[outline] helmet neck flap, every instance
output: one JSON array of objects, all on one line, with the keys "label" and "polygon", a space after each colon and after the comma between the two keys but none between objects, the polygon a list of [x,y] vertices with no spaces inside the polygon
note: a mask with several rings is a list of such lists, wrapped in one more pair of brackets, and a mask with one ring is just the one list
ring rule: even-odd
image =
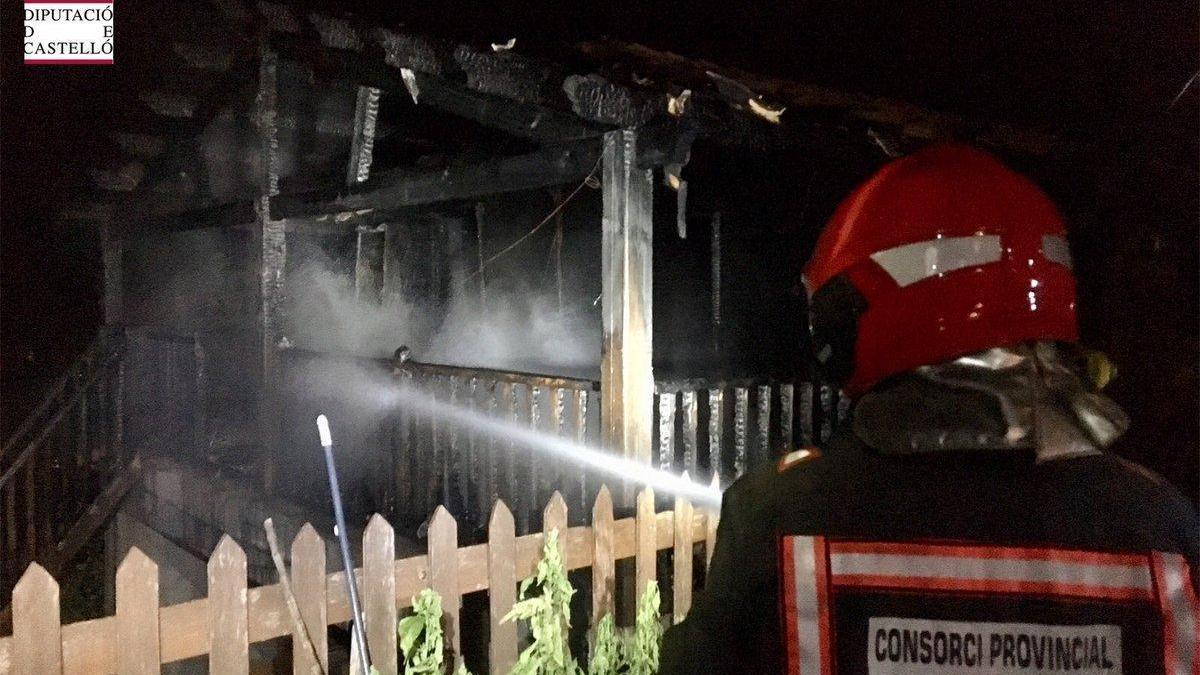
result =
[{"label": "helmet neck flap", "polygon": [[1041,341],[985,350],[940,364],[920,367],[885,380],[858,399],[852,418],[855,435],[872,447],[887,454],[910,454],[946,451],[1034,450],[1039,462],[1098,453],[1109,446],[1128,429],[1129,419],[1121,408],[1093,388],[1059,344]]}]

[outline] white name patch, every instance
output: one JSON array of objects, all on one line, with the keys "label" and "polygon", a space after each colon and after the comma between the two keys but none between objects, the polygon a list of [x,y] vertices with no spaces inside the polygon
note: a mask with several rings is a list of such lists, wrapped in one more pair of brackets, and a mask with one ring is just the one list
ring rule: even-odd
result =
[{"label": "white name patch", "polygon": [[1113,625],[1054,625],[1019,623],[962,622],[886,617],[874,617],[869,620],[867,655],[870,675],[915,675],[929,673],[974,673],[1004,675],[1034,673],[1121,674],[1121,629]]}]

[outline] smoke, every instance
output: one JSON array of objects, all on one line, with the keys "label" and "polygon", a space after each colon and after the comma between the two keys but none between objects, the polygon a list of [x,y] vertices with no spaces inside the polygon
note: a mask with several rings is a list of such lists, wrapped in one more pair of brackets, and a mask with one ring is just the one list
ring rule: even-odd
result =
[{"label": "smoke", "polygon": [[558,310],[556,299],[552,294],[530,290],[489,295],[485,310],[476,298],[461,295],[452,302],[449,312],[430,340],[428,352],[416,351],[419,359],[442,363],[564,375],[594,377],[598,371],[601,331],[595,317],[577,309]]},{"label": "smoke", "polygon": [[288,339],[296,346],[307,350],[376,357],[388,356],[399,345],[413,343],[431,330],[430,313],[422,311],[420,304],[397,294],[388,294],[381,300],[374,300],[355,293],[353,273],[337,267],[336,262],[316,252],[288,273],[289,319]]},{"label": "smoke", "polygon": [[[601,331],[598,308],[586,297],[592,293],[582,284],[565,291],[561,308],[552,280],[492,274],[481,298],[479,279],[468,266],[474,245],[444,246],[441,277],[430,271],[428,257],[410,254],[392,257],[380,289],[356,289],[349,244],[341,246],[347,255],[330,254],[329,248],[289,240],[289,259],[292,265],[287,274],[289,302],[289,341],[296,347],[314,351],[377,357],[389,356],[399,345],[408,345],[417,361],[582,377],[598,376]],[[437,229],[461,238],[464,222],[440,215],[446,221]]]}]

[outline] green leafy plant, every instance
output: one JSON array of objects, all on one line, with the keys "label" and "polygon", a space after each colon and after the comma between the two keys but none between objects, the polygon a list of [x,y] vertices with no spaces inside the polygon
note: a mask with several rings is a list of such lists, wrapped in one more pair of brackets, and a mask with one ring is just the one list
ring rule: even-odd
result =
[{"label": "green leafy plant", "polygon": [[[533,638],[532,642],[520,655],[511,675],[581,675],[582,671],[570,653],[568,643],[570,600],[575,591],[568,580],[564,564],[557,545],[558,533],[556,529],[546,535],[542,558],[537,565],[535,577],[521,581],[519,599],[502,621],[523,620],[528,621]],[[529,594],[535,583],[538,591],[536,595]]]},{"label": "green leafy plant", "polygon": [[[534,577],[523,580],[519,592],[520,599],[504,617],[503,621],[528,621],[533,641],[521,654],[509,675],[584,675],[584,671],[570,653],[568,643],[570,600],[576,591],[570,584],[558,545],[557,530],[548,533]],[[650,581],[639,599],[634,629],[617,629],[612,613],[599,619],[592,636],[587,675],[653,675],[658,671],[663,627],[661,616],[661,598],[657,582]],[[404,675],[440,675],[446,672],[441,597],[427,588],[413,600],[413,615],[399,620],[397,630],[404,659]],[[470,675],[465,666],[460,663],[453,675]]]},{"label": "green leafy plant", "polygon": [[613,616],[610,612],[600,619],[594,630],[588,667],[588,675],[617,675],[623,672],[626,666],[623,653],[621,640],[617,632]]},{"label": "green leafy plant", "polygon": [[626,658],[629,675],[652,675],[658,671],[663,628],[660,615],[661,599],[657,582],[650,581],[638,602],[636,621],[632,639],[628,641]]},{"label": "green leafy plant", "polygon": [[438,675],[444,672],[444,637],[441,625],[442,607],[440,595],[430,589],[424,589],[413,601],[413,615],[400,619],[397,626],[401,650],[405,660],[404,675]]}]

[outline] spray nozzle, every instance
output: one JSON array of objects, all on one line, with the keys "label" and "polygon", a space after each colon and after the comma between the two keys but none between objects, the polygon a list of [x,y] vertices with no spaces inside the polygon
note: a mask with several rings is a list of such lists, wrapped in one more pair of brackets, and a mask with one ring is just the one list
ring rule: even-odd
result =
[{"label": "spray nozzle", "polygon": [[406,345],[402,345],[393,352],[392,358],[393,366],[398,367],[402,366],[411,360],[411,354],[409,349]]},{"label": "spray nozzle", "polygon": [[324,447],[332,447],[332,441],[328,418],[323,414],[319,414],[316,420],[321,444]]}]

